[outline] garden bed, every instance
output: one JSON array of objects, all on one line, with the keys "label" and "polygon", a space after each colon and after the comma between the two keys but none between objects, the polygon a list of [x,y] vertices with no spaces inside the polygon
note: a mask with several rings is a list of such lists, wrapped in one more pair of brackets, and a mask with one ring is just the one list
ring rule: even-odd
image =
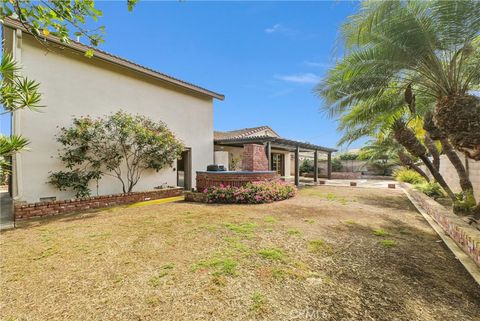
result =
[{"label": "garden bed", "polygon": [[60,214],[64,214],[89,210],[116,206],[130,204],[143,201],[159,199],[170,197],[180,196],[183,192],[183,188],[167,188],[165,189],[161,189],[142,192],[136,192],[121,194],[106,195],[74,199],[32,203],[28,204],[22,203],[15,204],[14,210],[16,219],[25,219],[37,217],[51,216]]},{"label": "garden bed", "polygon": [[414,189],[410,184],[400,183],[401,185],[406,191],[422,208],[427,214],[431,216],[456,243],[466,253],[471,257],[476,264],[480,267],[480,231],[449,210],[431,198],[421,192]]}]

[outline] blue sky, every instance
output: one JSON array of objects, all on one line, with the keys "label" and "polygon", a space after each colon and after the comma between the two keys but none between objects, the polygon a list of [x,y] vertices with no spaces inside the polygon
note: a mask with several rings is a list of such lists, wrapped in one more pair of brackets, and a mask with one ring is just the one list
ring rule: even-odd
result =
[{"label": "blue sky", "polygon": [[[341,133],[336,133],[336,122],[320,112],[321,102],[313,93],[313,87],[342,52],[337,48],[338,27],[346,17],[357,10],[358,3],[350,1],[313,2],[139,2],[133,12],[128,12],[124,1],[116,2],[99,2],[98,6],[104,14],[99,23],[106,26],[105,44],[100,47],[107,51],[160,71],[226,95],[225,101],[214,101],[214,122],[216,130],[226,130],[265,125],[269,125],[283,137],[334,147]],[[6,123],[2,121],[2,131],[6,130]]]}]

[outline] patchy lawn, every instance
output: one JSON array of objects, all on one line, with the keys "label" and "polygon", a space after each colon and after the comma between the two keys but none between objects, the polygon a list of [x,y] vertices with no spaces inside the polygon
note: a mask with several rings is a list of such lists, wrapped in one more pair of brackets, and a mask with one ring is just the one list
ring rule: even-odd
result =
[{"label": "patchy lawn", "polygon": [[210,205],[186,203],[174,203],[136,207],[118,208],[80,215],[73,215],[32,222],[24,222],[22,228],[1,233],[0,289],[0,319],[8,320],[329,320],[480,320],[480,289],[400,191],[322,186],[302,190],[299,196],[291,200],[265,205]]}]

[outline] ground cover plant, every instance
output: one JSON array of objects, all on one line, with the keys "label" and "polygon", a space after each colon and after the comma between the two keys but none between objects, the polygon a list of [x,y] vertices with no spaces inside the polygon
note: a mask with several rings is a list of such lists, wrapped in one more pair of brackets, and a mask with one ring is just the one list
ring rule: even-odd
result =
[{"label": "ground cover plant", "polygon": [[276,201],[284,200],[295,196],[296,192],[296,187],[292,184],[279,181],[261,181],[257,182],[248,183],[244,186],[240,187],[220,185],[207,188],[203,191],[207,196],[207,201],[210,203],[236,203],[251,204],[270,203]]},{"label": "ground cover plant", "polygon": [[[0,233],[0,320],[201,320],[301,320],[300,315],[317,315],[319,320],[475,320],[480,314],[480,289],[438,237],[400,190],[320,186],[299,190],[297,197],[281,202],[252,206],[239,204],[225,205],[179,202],[135,207],[120,207],[87,213],[20,222],[20,228]],[[345,204],[314,195],[333,194],[350,201]],[[287,231],[301,231],[293,236]]]}]

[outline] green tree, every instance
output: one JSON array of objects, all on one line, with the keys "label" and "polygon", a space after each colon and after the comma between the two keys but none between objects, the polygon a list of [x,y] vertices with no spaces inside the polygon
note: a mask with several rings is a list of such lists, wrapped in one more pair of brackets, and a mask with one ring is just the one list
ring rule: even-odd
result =
[{"label": "green tree", "polygon": [[399,156],[399,152],[403,150],[403,147],[399,144],[390,136],[379,135],[379,136],[366,142],[364,146],[360,150],[358,155],[358,159],[367,161],[367,163],[382,170],[382,175],[387,175],[391,172],[391,168],[399,164],[400,164]]},{"label": "green tree", "polygon": [[93,119],[89,117],[74,118],[72,127],[62,128],[56,140],[63,146],[58,156],[68,170],[51,173],[49,182],[61,190],[71,188],[76,192],[77,198],[90,195],[89,183],[93,180],[99,180],[105,175],[117,178],[121,184],[124,193],[131,192],[140,179],[144,171],[149,169],[157,171],[172,165],[175,160],[181,156],[184,146],[167,127],[163,122],[156,122],[144,116],[133,115],[120,111],[107,117]]},{"label": "green tree", "polygon": [[[72,32],[77,36],[84,36],[89,39],[91,45],[96,46],[103,42],[104,26],[93,29],[85,27],[88,17],[96,21],[102,14],[101,10],[96,9],[93,0],[79,0],[71,1],[59,0],[41,1],[19,0],[0,1],[0,22],[4,22],[6,18],[18,19],[27,30],[38,38],[41,43],[46,44],[40,38],[51,35],[58,37],[63,42],[68,43]],[[11,113],[17,110],[27,108],[31,110],[37,110],[40,106],[41,96],[39,90],[39,83],[21,75],[20,67],[10,54],[3,52],[0,68],[0,103],[3,108],[3,113]],[[0,135],[2,146],[0,157],[4,169],[9,167],[6,158],[14,153],[19,152],[28,145],[28,141],[20,136],[8,137]],[[127,0],[128,9],[132,10],[138,0]],[[89,50],[85,55],[92,56],[93,51]]]},{"label": "green tree", "polygon": [[363,100],[359,100],[356,104],[346,105],[339,109],[333,109],[327,104],[326,109],[334,116],[340,115],[339,120],[339,129],[345,132],[338,144],[348,144],[362,137],[368,136],[375,137],[382,133],[387,133],[392,132],[392,137],[411,155],[403,160],[419,158],[454,202],[456,197],[438,170],[430,160],[428,152],[423,143],[425,136],[425,132],[422,128],[423,123],[421,117],[417,114],[423,114],[428,108],[427,104],[419,103],[415,110],[415,115],[410,108],[394,88],[383,92],[381,96],[377,97],[366,98]]},{"label": "green tree", "polygon": [[346,49],[346,55],[316,89],[328,103],[331,112],[336,113],[367,99],[378,98],[386,91],[393,88],[398,92],[404,92],[405,99],[411,108],[415,108],[415,93],[430,97],[435,103],[433,118],[436,124],[452,143],[454,147],[463,152],[472,159],[480,160],[480,99],[470,94],[470,90],[478,90],[480,81],[480,2],[474,0],[454,1],[407,1],[398,0],[394,1],[364,1],[358,14],[351,16],[341,29]]},{"label": "green tree", "polygon": [[305,158],[302,162],[299,169],[300,173],[313,173],[314,171],[314,165],[312,160],[308,159]]}]

